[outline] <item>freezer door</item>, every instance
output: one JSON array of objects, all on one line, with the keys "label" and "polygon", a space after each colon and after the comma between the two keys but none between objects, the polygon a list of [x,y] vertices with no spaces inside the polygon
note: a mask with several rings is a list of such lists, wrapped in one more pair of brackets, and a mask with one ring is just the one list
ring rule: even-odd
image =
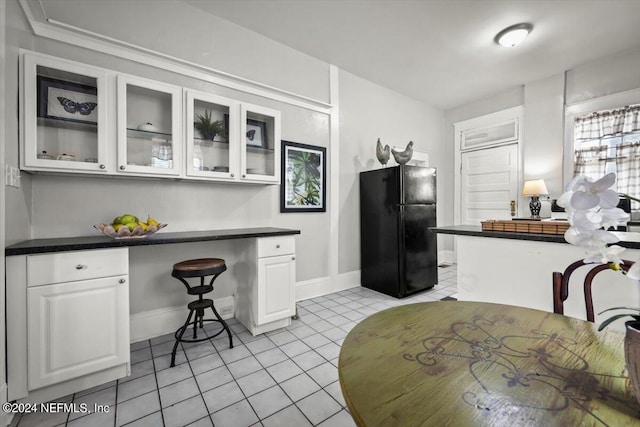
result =
[{"label": "freezer door", "polygon": [[401,291],[405,296],[434,286],[438,282],[437,271],[437,237],[435,233],[429,231],[429,227],[436,227],[436,205],[406,205],[401,207],[400,215],[402,219],[401,223],[402,239],[400,243]]},{"label": "freezer door", "polygon": [[423,167],[405,165],[399,167],[399,172],[402,191],[402,196],[401,204],[431,204],[436,203],[436,169]]}]

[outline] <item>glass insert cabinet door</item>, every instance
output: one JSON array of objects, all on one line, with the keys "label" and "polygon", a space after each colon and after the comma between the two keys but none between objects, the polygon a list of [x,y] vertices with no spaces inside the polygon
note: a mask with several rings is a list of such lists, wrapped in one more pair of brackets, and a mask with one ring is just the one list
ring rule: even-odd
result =
[{"label": "glass insert cabinet door", "polygon": [[187,175],[223,179],[236,179],[238,175],[239,162],[237,153],[239,148],[239,103],[233,100],[197,91],[186,90],[186,137],[187,151],[186,171]]},{"label": "glass insert cabinet door", "polygon": [[23,54],[23,93],[21,97],[24,129],[23,136],[23,152],[21,158],[21,166],[27,170],[53,170],[107,172],[110,168],[108,161],[107,122],[107,74],[97,68],[42,55],[27,54]]},{"label": "glass insert cabinet door", "polygon": [[245,180],[264,182],[278,183],[280,179],[280,141],[281,137],[280,124],[280,112],[260,106],[247,104],[242,104],[240,121],[241,169],[241,178]]},{"label": "glass insert cabinet door", "polygon": [[119,75],[117,81],[118,109],[118,172],[125,173],[163,175],[179,175],[182,170],[182,138],[181,133],[182,125],[181,114],[182,88],[171,85],[130,76]]}]

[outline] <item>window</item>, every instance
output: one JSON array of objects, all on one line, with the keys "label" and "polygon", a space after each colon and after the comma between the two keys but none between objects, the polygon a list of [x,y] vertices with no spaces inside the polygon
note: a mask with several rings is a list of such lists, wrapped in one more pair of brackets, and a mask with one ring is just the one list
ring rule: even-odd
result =
[{"label": "window", "polygon": [[[573,176],[584,175],[596,179],[609,172],[614,172],[617,176],[617,191],[635,196],[640,196],[640,105],[613,110],[599,111],[588,115],[575,118],[574,127],[574,171]],[[636,203],[633,209],[638,210],[640,206]]]}]

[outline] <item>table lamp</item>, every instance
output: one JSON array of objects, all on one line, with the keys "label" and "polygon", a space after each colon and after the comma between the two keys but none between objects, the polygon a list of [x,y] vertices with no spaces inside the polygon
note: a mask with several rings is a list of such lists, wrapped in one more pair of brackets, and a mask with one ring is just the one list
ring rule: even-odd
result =
[{"label": "table lamp", "polygon": [[545,183],[543,179],[539,179],[535,180],[531,180],[525,181],[522,193],[522,195],[531,196],[531,200],[529,204],[530,209],[531,213],[531,218],[538,219],[540,218],[541,203],[539,199],[539,195],[548,195],[548,191]]}]

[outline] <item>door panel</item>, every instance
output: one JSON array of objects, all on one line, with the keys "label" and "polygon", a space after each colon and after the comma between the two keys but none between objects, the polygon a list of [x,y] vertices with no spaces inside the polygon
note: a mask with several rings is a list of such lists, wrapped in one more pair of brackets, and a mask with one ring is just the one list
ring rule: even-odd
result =
[{"label": "door panel", "polygon": [[512,200],[517,201],[517,144],[503,146],[475,151],[461,153],[461,195],[460,220],[461,224],[479,225],[481,221],[491,219],[502,220],[511,219],[510,204]]},{"label": "door panel", "polygon": [[400,176],[403,181],[403,191],[401,203],[408,204],[427,204],[436,203],[436,172],[435,168],[429,168],[414,166],[405,166],[400,168],[401,175],[404,168],[404,175]]},{"label": "door panel", "polygon": [[402,283],[405,288],[400,291],[405,295],[410,294],[419,290],[431,287],[437,283],[437,235],[428,229],[436,226],[436,205],[407,205],[402,207],[404,245],[403,246],[404,257],[401,261],[402,265]]},{"label": "door panel", "polygon": [[295,314],[295,267],[294,255],[284,255],[275,257],[259,258],[258,263],[258,324],[260,325],[292,316]]},{"label": "door panel", "polygon": [[125,283],[127,276],[114,277],[45,286],[32,287],[27,290],[28,306],[28,384],[30,390],[65,381],[121,364],[129,361],[128,287]]}]

